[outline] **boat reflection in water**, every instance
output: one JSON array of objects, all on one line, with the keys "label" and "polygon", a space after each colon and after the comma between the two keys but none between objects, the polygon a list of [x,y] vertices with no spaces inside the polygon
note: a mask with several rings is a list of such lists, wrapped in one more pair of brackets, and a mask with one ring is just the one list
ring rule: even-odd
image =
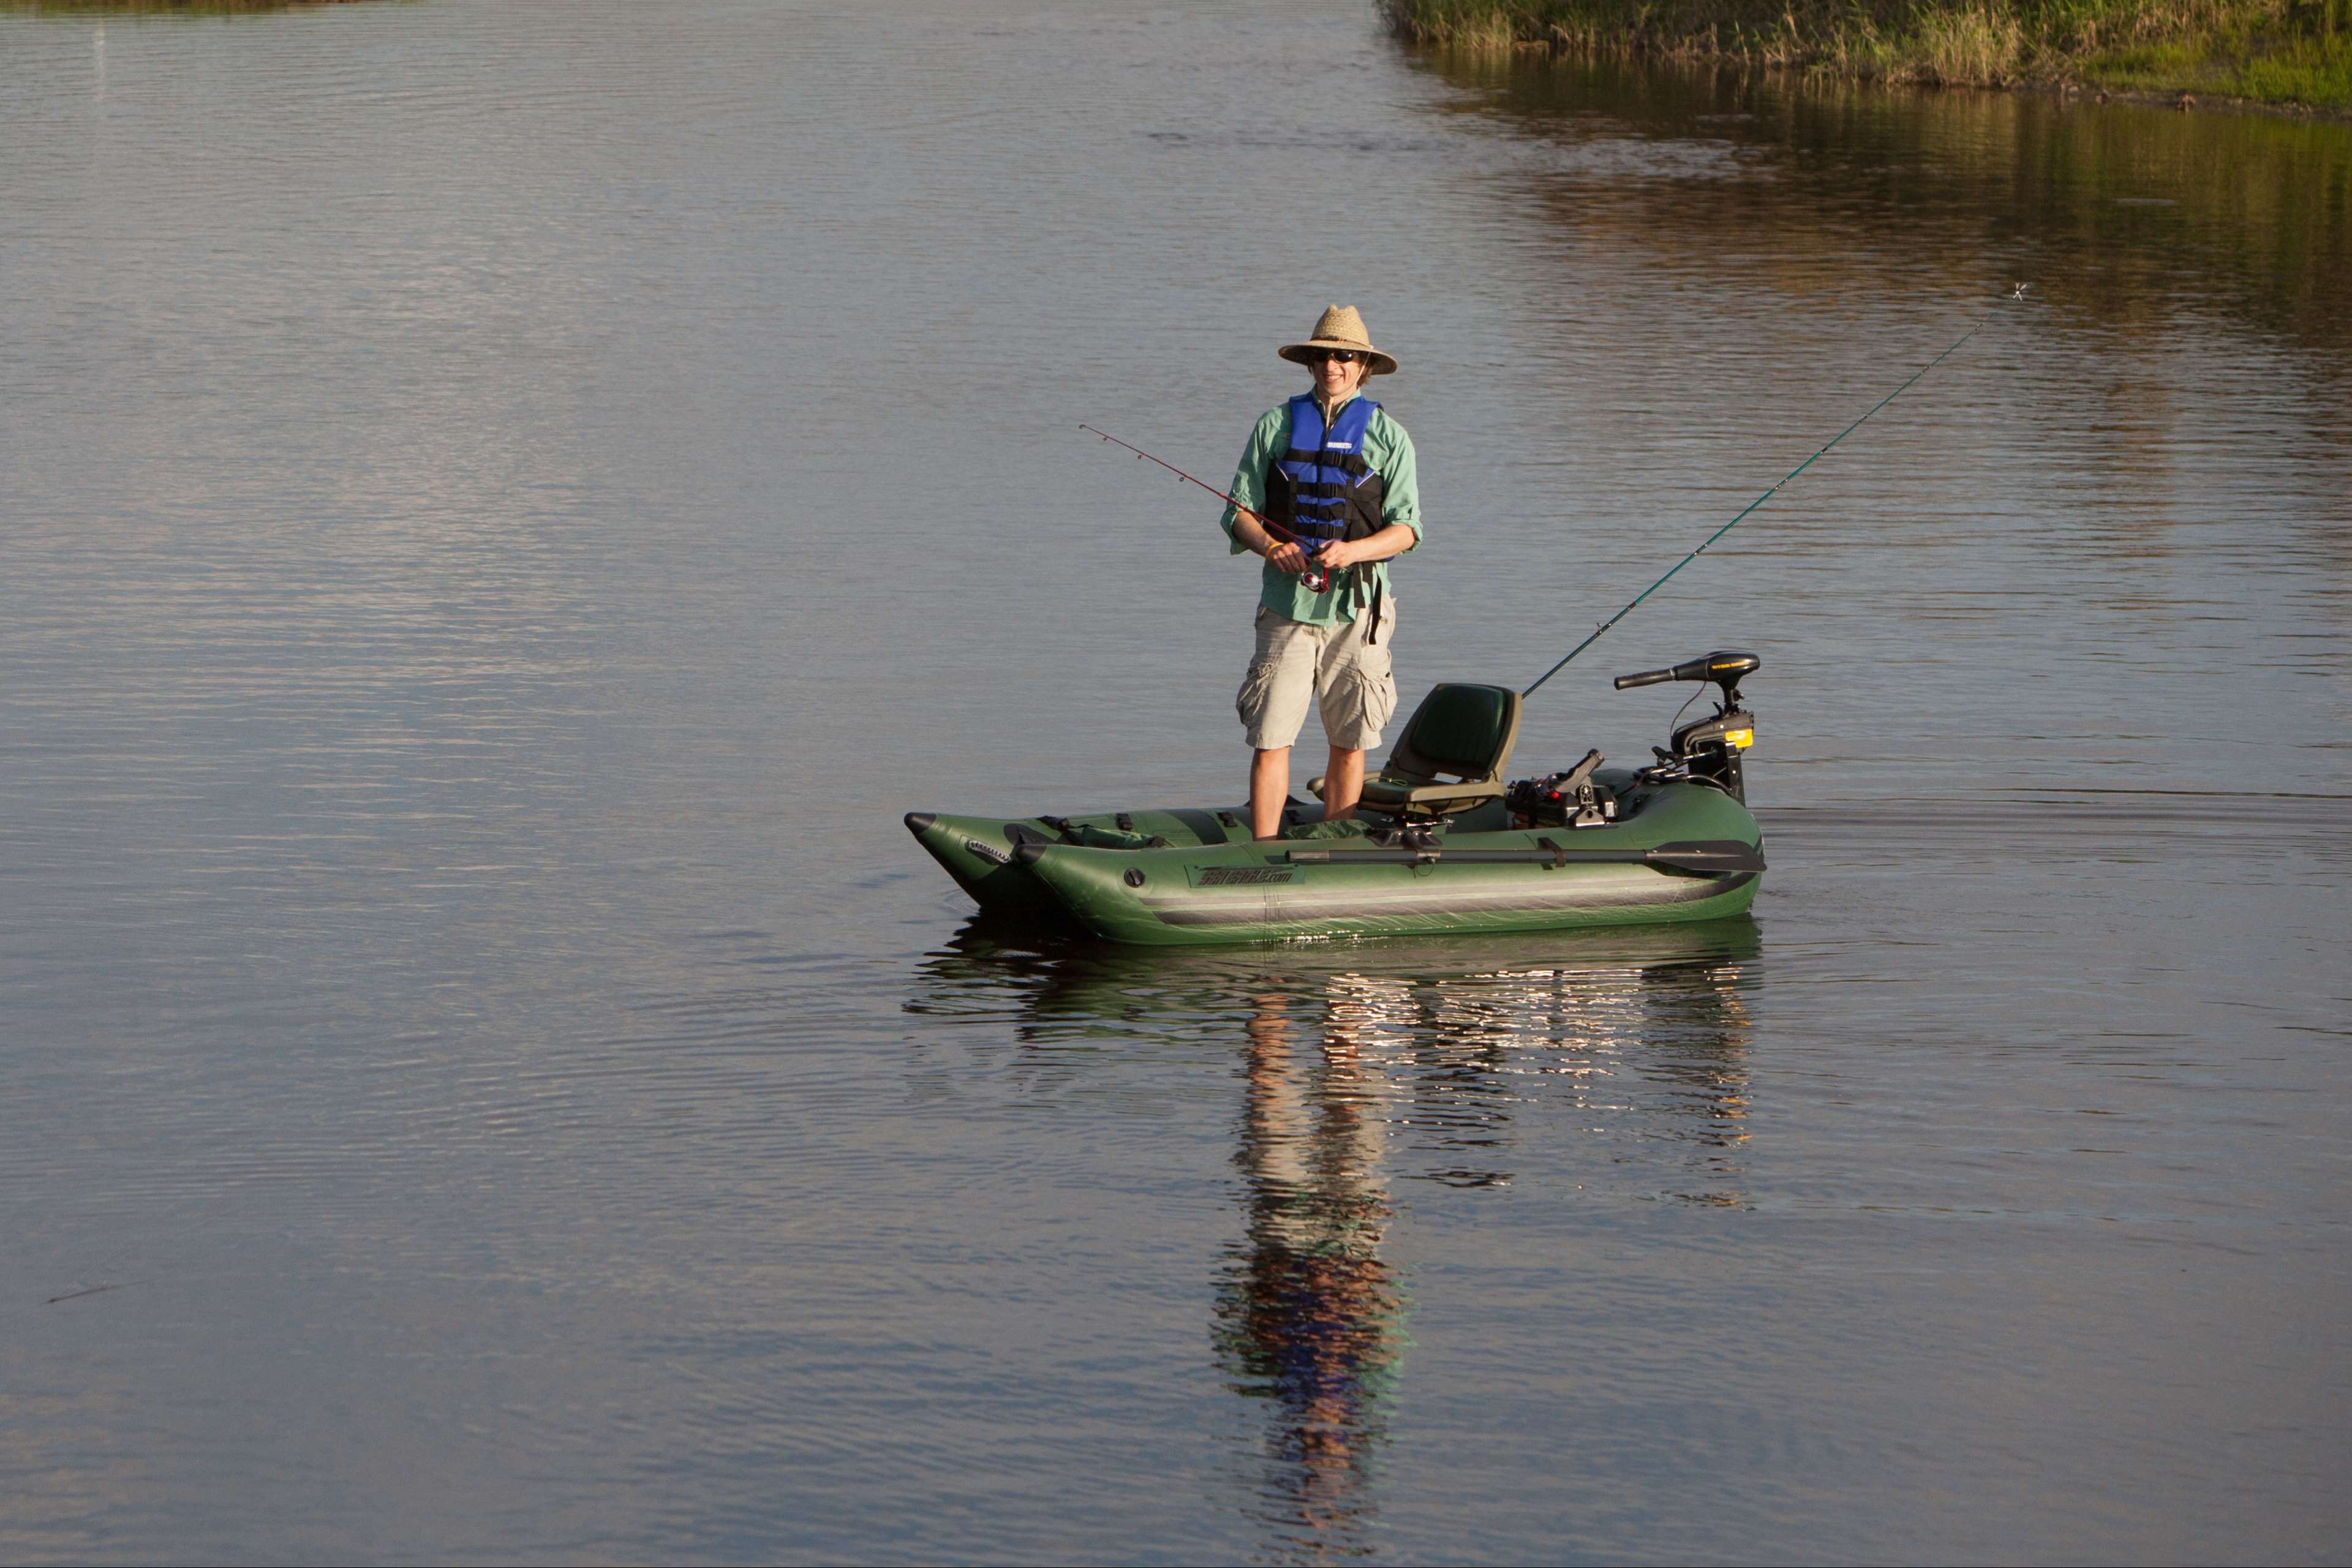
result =
[{"label": "boat reflection in water", "polygon": [[1234,1127],[1242,1224],[1215,1279],[1212,1341],[1232,1389],[1266,1406],[1248,1487],[1272,1556],[1318,1558],[1366,1555],[1377,1506],[1374,1463],[1409,1345],[1407,1282],[1382,1252],[1398,1213],[1393,1186],[1414,1180],[1460,1189],[1499,1188],[1525,1179],[1561,1193],[1740,1205],[1747,1100],[1748,993],[1754,987],[1759,931],[1747,917],[1714,924],[1518,937],[1150,952],[997,938],[977,921],[929,966],[941,1002],[967,1013],[982,990],[1018,992],[1016,1037],[1044,1056],[1120,1039],[1165,1061],[1228,1041],[1240,1053],[1241,1107]]}]

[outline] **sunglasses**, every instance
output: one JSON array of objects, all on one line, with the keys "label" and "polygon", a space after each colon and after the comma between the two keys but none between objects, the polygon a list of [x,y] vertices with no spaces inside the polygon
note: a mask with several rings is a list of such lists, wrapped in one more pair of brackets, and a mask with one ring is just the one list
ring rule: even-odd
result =
[{"label": "sunglasses", "polygon": [[1360,361],[1366,356],[1356,351],[1309,350],[1305,356],[1308,363],[1318,364],[1328,362],[1349,364]]}]

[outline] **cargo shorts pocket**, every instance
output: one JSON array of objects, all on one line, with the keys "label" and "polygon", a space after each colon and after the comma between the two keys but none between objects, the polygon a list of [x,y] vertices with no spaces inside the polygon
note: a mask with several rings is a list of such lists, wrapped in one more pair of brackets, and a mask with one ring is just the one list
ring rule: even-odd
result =
[{"label": "cargo shorts pocket", "polygon": [[1381,744],[1382,730],[1393,716],[1398,699],[1392,671],[1387,658],[1352,659],[1335,674],[1325,692],[1322,713],[1324,727],[1331,744],[1345,750],[1370,750]]},{"label": "cargo shorts pocket", "polygon": [[1238,717],[1245,730],[1256,731],[1270,701],[1278,667],[1275,662],[1260,658],[1253,661],[1246,670],[1237,692],[1235,705]]},{"label": "cargo shorts pocket", "polygon": [[1262,607],[1258,611],[1256,652],[1237,692],[1235,707],[1252,748],[1277,751],[1292,745],[1305,721],[1315,682],[1317,640],[1307,629]]}]

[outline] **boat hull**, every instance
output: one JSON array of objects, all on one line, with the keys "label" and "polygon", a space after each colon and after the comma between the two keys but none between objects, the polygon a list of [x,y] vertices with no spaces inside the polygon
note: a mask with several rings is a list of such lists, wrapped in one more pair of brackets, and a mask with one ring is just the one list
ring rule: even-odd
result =
[{"label": "boat hull", "polygon": [[1165,847],[1135,847],[1090,826],[1114,818],[1001,820],[913,814],[908,824],[924,846],[988,911],[1006,914],[1057,912],[1099,938],[1140,946],[1195,946],[1312,938],[1515,931],[1710,921],[1745,913],[1760,889],[1761,868],[1691,870],[1641,863],[1594,863],[1604,852],[1630,856],[1693,841],[1760,847],[1760,831],[1743,805],[1706,784],[1674,782],[1632,797],[1619,823],[1586,830],[1455,827],[1434,834],[1426,856],[1374,855],[1364,838],[1256,841],[1207,812],[1128,813],[1134,837],[1162,837]]},{"label": "boat hull", "polygon": [[[1070,817],[1008,818],[910,812],[904,820],[917,841],[987,913],[1012,916],[1060,913],[1058,900],[1029,868],[1015,861],[1015,852],[1024,838],[1165,839],[1171,846],[1198,848],[1249,840],[1247,822],[1231,810],[1165,808]],[[1319,817],[1320,809],[1294,806],[1288,814],[1294,822]]]}]

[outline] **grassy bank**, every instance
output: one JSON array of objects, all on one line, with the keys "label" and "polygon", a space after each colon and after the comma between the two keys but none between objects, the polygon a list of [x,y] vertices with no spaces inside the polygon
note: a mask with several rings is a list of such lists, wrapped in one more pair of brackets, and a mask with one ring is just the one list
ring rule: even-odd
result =
[{"label": "grassy bank", "polygon": [[1391,28],[1411,41],[1479,48],[1534,47],[1563,51],[1625,51],[1676,58],[1722,58],[1884,81],[1996,87],[2035,86],[2239,98],[2267,104],[2352,112],[2352,0],[1381,0]]}]

